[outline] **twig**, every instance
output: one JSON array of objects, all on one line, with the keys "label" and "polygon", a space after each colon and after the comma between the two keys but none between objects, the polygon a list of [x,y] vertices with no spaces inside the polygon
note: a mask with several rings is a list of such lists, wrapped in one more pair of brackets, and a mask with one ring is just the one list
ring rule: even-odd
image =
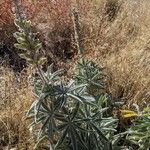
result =
[{"label": "twig", "polygon": [[72,17],[74,28],[75,39],[78,51],[78,54],[81,55],[83,54],[83,49],[81,45],[81,39],[80,30],[79,17],[78,13],[74,8],[72,11]]}]

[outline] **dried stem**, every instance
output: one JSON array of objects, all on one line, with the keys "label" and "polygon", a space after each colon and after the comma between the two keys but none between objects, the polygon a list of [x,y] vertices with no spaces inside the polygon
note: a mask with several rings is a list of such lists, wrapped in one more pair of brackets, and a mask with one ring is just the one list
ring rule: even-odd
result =
[{"label": "dried stem", "polygon": [[72,11],[72,17],[74,28],[75,39],[78,51],[78,54],[81,55],[83,54],[83,50],[81,42],[80,26],[79,21],[79,17],[78,13],[74,8]]}]

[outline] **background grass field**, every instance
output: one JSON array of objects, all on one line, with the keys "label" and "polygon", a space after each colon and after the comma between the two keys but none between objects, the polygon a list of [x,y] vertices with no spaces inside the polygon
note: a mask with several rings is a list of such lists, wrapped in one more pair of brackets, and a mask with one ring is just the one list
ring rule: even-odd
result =
[{"label": "background grass field", "polygon": [[[125,0],[78,0],[74,1],[68,0],[51,1],[45,0],[32,3],[27,0],[22,0],[22,3],[24,11],[27,16],[32,22],[34,30],[39,31],[39,37],[42,42],[45,53],[48,59],[48,64],[54,62],[57,67],[61,67],[67,69],[66,77],[69,78],[76,61],[76,48],[73,36],[74,33],[72,21],[70,13],[71,6],[74,6],[78,10],[79,14],[81,29],[82,39],[81,41],[84,48],[84,52],[86,57],[93,60],[99,65],[104,67],[104,73],[106,74],[107,92],[112,94],[114,100],[121,99],[125,100],[125,107],[132,108],[132,104],[135,103],[141,107],[150,103],[150,8],[150,0]],[[15,41],[13,34],[16,30],[13,22],[12,3],[8,0],[0,0],[0,55],[1,57],[0,72],[0,149],[8,149],[16,147],[20,150],[32,149],[34,141],[30,139],[30,134],[28,130],[28,121],[25,120],[25,113],[33,99],[32,88],[29,83],[29,76],[31,75],[32,71],[30,67],[24,68],[25,64],[24,60],[20,59],[13,45]]]}]

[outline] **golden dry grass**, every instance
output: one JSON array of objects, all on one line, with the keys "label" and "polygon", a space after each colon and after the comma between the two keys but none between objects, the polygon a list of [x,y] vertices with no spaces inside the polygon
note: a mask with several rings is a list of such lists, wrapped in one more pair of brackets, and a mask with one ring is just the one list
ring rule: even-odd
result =
[{"label": "golden dry grass", "polygon": [[[126,0],[127,1],[120,0],[119,4],[123,3],[117,13],[113,21],[109,21],[104,9],[108,0],[100,0],[102,1],[95,0],[89,1],[85,0],[81,0],[77,6],[79,7],[86,3],[89,6],[84,9],[80,8],[80,21],[83,26],[84,38],[84,48],[86,57],[93,60],[106,68],[105,72],[107,75],[107,92],[112,93],[114,99],[124,98],[127,107],[131,107],[134,102],[141,106],[150,104],[150,9],[149,11],[150,4],[149,0],[140,1]],[[21,74],[18,82],[16,78],[15,74],[9,67],[1,66],[0,71],[0,141],[0,149],[4,149],[1,145],[10,147],[8,148],[16,147],[20,150],[32,150],[32,142],[30,139],[30,134],[27,127],[29,123],[25,119],[25,112],[29,107],[33,99],[31,88],[26,77],[31,74],[30,70],[26,72],[24,70]],[[42,33],[47,38],[48,31],[52,28],[50,25],[51,23],[50,16],[44,17],[49,20],[41,20],[42,13],[36,18],[32,18],[35,22]],[[63,65],[59,65],[70,69],[69,74],[74,66],[75,60],[68,61]],[[54,20],[56,16],[52,16]]]},{"label": "golden dry grass", "polygon": [[31,88],[28,84],[27,80],[27,76],[28,72],[24,72],[20,77],[16,77],[14,73],[11,69],[4,67],[0,67],[0,118],[0,149],[8,149],[8,150],[14,147],[20,150],[28,150],[31,145],[31,141],[29,132],[28,127],[29,123],[26,119],[25,114],[31,103],[33,99],[32,93],[31,92]]},{"label": "golden dry grass", "polygon": [[[103,65],[106,69],[106,73],[108,76],[108,92],[112,93],[113,97],[117,99],[120,98],[124,98],[127,105],[131,107],[133,103],[137,103],[141,106],[150,103],[150,51],[149,47],[150,33],[149,25],[150,27],[150,12],[148,8],[150,5],[150,1],[145,0],[141,1],[136,1],[128,0],[122,4],[120,9],[114,21],[110,22],[106,20],[103,22],[97,19],[95,19],[95,15],[89,19],[92,19],[86,22],[90,23],[91,31],[90,36],[88,35],[86,43],[90,48],[87,53],[89,53],[86,55],[90,58],[95,59],[96,62]],[[98,29],[101,31],[97,34]],[[104,17],[100,15],[100,19]],[[91,22],[93,23],[91,27]],[[91,39],[88,37],[92,37]]]}]

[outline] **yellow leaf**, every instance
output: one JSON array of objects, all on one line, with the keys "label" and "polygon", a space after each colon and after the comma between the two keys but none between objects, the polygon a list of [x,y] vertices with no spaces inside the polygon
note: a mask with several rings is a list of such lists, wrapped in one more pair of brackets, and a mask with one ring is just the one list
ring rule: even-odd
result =
[{"label": "yellow leaf", "polygon": [[124,118],[128,118],[137,117],[139,115],[135,112],[130,110],[120,110],[122,114],[122,115]]},{"label": "yellow leaf", "polygon": [[128,110],[120,110],[122,114],[123,113],[124,114],[135,113],[134,111]]},{"label": "yellow leaf", "polygon": [[123,115],[124,118],[128,118],[137,117],[139,115],[135,113],[132,113],[130,114]]}]

